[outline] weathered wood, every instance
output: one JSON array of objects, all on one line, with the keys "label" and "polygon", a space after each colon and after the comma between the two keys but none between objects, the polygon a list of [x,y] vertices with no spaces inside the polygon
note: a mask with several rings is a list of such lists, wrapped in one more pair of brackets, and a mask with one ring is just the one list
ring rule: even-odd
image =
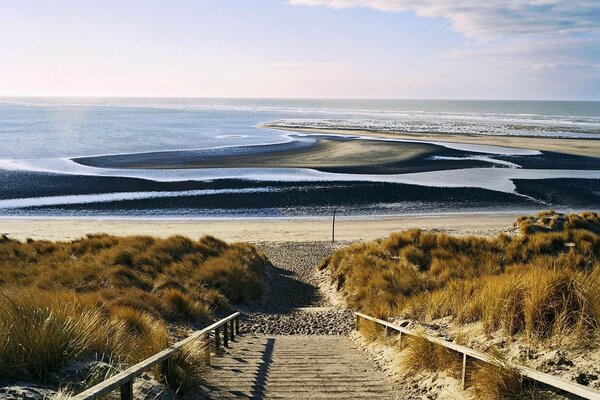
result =
[{"label": "weathered wood", "polygon": [[220,350],[220,328],[218,327],[216,327],[214,332],[215,340],[215,351],[217,355]]},{"label": "weathered wood", "polygon": [[132,381],[135,377],[139,376],[144,372],[156,366],[171,357],[185,345],[207,334],[216,329],[225,323],[238,317],[241,312],[237,312],[216,322],[201,330],[195,332],[188,337],[172,345],[166,349],[138,363],[116,375],[71,398],[73,400],[93,400],[98,399]]},{"label": "weathered wood", "polygon": [[332,243],[336,242],[335,241],[335,226],[336,214],[336,210],[333,211],[332,226]]},{"label": "weathered wood", "polygon": [[133,379],[129,380],[129,381],[124,383],[120,388],[120,396],[121,400],[133,400]]},{"label": "weathered wood", "polygon": [[[600,400],[600,391],[544,373],[535,370],[530,368],[518,365],[513,365],[519,372],[522,375],[527,378],[581,397],[587,399]],[[494,359],[486,354],[464,346],[428,335],[418,333],[394,324],[359,312],[355,312],[358,321],[359,317],[374,322],[410,336],[420,336],[431,342],[453,350],[463,354],[463,364],[466,356],[488,363],[494,363]]]},{"label": "weathered wood", "polygon": [[466,388],[466,378],[467,358],[467,354],[464,354],[463,352],[462,372],[461,380],[462,388],[464,391]]},{"label": "weathered wood", "polygon": [[229,322],[230,333],[230,337],[231,341],[235,341],[235,334],[234,321],[230,321],[232,322]]},{"label": "weathered wood", "polygon": [[241,318],[237,317],[233,320],[235,321],[235,326],[236,334],[239,335],[240,333],[240,319]]},{"label": "weathered wood", "polygon": [[162,372],[164,377],[167,384],[169,383],[169,378],[171,371],[171,358],[168,358],[162,362]]},{"label": "weathered wood", "polygon": [[229,333],[227,324],[226,322],[223,326],[223,343],[224,347],[229,347]]},{"label": "weathered wood", "polygon": [[204,349],[204,357],[206,367],[211,365],[211,358],[210,347],[209,343],[206,343]]}]

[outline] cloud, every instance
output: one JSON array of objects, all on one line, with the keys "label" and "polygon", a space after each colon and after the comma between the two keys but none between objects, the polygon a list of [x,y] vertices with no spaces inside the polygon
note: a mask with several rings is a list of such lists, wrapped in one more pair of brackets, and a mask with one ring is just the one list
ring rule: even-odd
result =
[{"label": "cloud", "polygon": [[298,6],[320,6],[335,9],[358,8],[368,8],[385,12],[409,12],[421,17],[441,19],[440,28],[449,27],[469,40],[464,40],[462,44],[431,55],[432,61],[428,68],[433,70],[433,76],[430,80],[437,89],[433,95],[441,90],[445,97],[465,96],[464,88],[471,88],[475,92],[466,94],[467,97],[488,97],[489,93],[506,98],[563,98],[581,96],[597,99],[600,83],[600,1],[596,0],[361,0],[287,0],[288,4]]},{"label": "cloud", "polygon": [[432,18],[444,18],[449,20],[453,29],[469,37],[481,40],[499,39],[508,36],[535,35],[596,35],[600,33],[600,2],[596,0],[520,0],[488,0],[484,2],[476,0],[318,0],[288,0],[289,5],[324,6],[336,9],[361,7],[365,7],[388,12],[414,12],[417,16]]}]

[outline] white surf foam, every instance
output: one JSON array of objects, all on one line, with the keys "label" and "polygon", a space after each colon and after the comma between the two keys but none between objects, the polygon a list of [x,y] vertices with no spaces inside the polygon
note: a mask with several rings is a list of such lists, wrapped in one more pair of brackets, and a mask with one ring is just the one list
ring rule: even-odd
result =
[{"label": "white surf foam", "polygon": [[224,189],[210,189],[198,190],[176,191],[158,191],[105,193],[78,195],[52,196],[21,198],[0,200],[0,209],[8,209],[32,207],[83,204],[115,202],[118,201],[176,197],[195,196],[203,196],[220,194],[245,193],[258,193],[280,191],[283,189],[264,187],[262,188]]}]

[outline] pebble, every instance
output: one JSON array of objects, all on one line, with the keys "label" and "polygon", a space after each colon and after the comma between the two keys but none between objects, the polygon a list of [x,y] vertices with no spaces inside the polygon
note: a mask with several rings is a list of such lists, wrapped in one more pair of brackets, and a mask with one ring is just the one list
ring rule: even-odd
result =
[{"label": "pebble", "polygon": [[257,247],[266,255],[274,266],[266,273],[267,291],[263,304],[240,307],[243,313],[242,328],[244,332],[255,334],[282,335],[346,335],[353,329],[354,317],[351,311],[333,308],[327,298],[319,289],[321,278],[316,269],[321,260],[346,243],[310,242],[293,242],[271,243],[257,243]]}]

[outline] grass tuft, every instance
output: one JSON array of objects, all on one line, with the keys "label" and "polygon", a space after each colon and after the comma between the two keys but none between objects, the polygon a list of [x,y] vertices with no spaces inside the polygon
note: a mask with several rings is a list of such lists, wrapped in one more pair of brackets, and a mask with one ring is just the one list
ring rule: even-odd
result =
[{"label": "grass tuft", "polygon": [[451,350],[429,341],[424,336],[415,336],[406,340],[406,345],[403,351],[400,368],[402,372],[409,376],[424,371],[430,371],[445,372],[456,378],[460,377],[462,369],[462,356]]},{"label": "grass tuft", "polygon": [[516,369],[508,364],[505,360],[496,356],[493,363],[476,362],[469,379],[472,385],[475,398],[481,399],[498,400],[512,400],[531,398],[528,394],[529,390],[524,390],[522,377]]},{"label": "grass tuft", "polygon": [[[215,310],[231,303],[256,301],[262,297],[264,268],[269,264],[268,260],[251,245],[241,243],[229,244],[208,235],[196,241],[180,236],[163,239],[141,236],[120,237],[96,234],[71,242],[26,241],[22,242],[0,236],[0,379],[20,379],[46,382],[51,372],[58,372],[69,360],[93,358],[128,363],[140,361],[164,349],[171,342],[166,328],[168,322],[198,322],[210,317]],[[183,385],[185,375],[193,380],[196,372],[188,361],[194,358],[190,353],[181,360],[179,386]]]},{"label": "grass tuft", "polygon": [[452,317],[457,324],[481,321],[488,333],[500,330],[509,335],[524,335],[529,339],[545,340],[554,338],[560,340],[569,335],[592,341],[597,340],[600,332],[600,298],[597,294],[600,289],[600,215],[591,212],[566,215],[550,211],[531,217],[521,217],[517,223],[522,233],[516,236],[501,234],[495,237],[454,237],[441,233],[430,233],[414,230],[391,234],[387,239],[350,245],[337,251],[320,263],[319,268],[329,270],[331,282],[340,293],[349,307],[380,318],[401,316],[422,320]]}]

